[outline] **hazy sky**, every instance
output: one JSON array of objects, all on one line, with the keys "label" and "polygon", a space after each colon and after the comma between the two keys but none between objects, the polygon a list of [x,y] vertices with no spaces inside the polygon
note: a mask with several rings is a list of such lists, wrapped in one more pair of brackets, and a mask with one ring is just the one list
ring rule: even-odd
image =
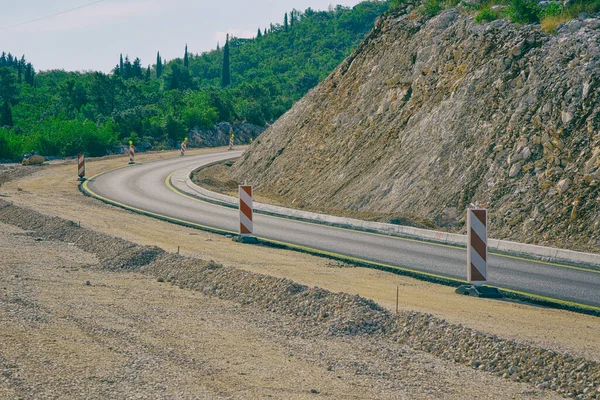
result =
[{"label": "hazy sky", "polygon": [[329,4],[351,6],[357,4],[359,0],[224,0],[210,1],[188,0],[105,0],[81,9],[16,27],[9,26],[32,20],[91,3],[99,0],[0,0],[0,51],[10,52],[19,56],[25,54],[38,70],[56,69],[75,70],[100,70],[108,72],[119,62],[119,53],[129,54],[131,59],[140,57],[144,66],[155,62],[157,50],[165,60],[182,56],[186,42],[191,53],[199,53],[215,48],[217,42],[223,44],[226,33],[241,37],[254,37],[258,27],[265,28],[270,22],[283,23],[284,12],[294,9],[303,10],[310,7],[316,10],[328,9]]}]

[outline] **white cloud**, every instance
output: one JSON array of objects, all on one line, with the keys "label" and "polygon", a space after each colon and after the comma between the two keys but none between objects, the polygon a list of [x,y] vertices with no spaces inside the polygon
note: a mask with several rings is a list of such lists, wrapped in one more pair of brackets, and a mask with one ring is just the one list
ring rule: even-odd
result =
[{"label": "white cloud", "polygon": [[157,0],[133,0],[135,1],[105,2],[96,4],[89,7],[77,10],[20,26],[16,30],[23,33],[62,32],[100,26],[112,23],[116,21],[125,19],[136,16],[148,14],[155,14],[161,12],[162,8]]},{"label": "white cloud", "polygon": [[226,31],[220,31],[214,32],[212,36],[214,41],[224,45],[226,41],[226,37],[227,35],[239,38],[254,38],[256,35],[256,31],[245,30],[237,29],[229,29]]}]

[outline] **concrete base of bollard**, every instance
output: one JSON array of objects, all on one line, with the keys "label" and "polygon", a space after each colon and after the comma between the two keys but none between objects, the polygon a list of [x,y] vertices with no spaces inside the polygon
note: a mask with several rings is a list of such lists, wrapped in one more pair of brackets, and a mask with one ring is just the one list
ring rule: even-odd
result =
[{"label": "concrete base of bollard", "polygon": [[492,298],[501,298],[502,294],[498,290],[498,289],[485,286],[461,285],[455,291],[457,294],[475,296],[473,297]]},{"label": "concrete base of bollard", "polygon": [[258,239],[256,237],[252,236],[245,236],[239,235],[233,237],[233,241],[240,243],[249,244],[258,244],[260,243]]}]

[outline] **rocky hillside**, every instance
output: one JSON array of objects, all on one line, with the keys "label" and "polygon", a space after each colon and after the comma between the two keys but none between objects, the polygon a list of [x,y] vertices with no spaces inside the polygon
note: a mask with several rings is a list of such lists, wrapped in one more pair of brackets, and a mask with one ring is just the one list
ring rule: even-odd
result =
[{"label": "rocky hillside", "polygon": [[419,15],[408,6],[378,20],[372,34],[321,84],[313,90],[261,136],[235,166],[234,173],[239,181],[248,180],[261,188],[326,209],[346,208],[354,210],[398,212],[433,221],[439,226],[457,231],[464,230],[465,207],[476,202],[488,205],[491,212],[492,237],[596,251],[600,249],[600,18],[580,18],[559,26],[555,34],[544,34],[537,25],[519,25],[501,20],[478,25],[464,9],[449,9],[432,18]]}]

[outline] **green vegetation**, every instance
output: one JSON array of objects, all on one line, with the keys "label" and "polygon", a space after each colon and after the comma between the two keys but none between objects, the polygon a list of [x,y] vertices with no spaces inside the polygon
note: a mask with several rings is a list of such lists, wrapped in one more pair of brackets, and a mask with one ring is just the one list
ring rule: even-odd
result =
[{"label": "green vegetation", "polygon": [[[416,0],[417,9],[422,15],[433,16],[445,9],[460,4],[476,12],[475,20],[480,23],[505,18],[517,23],[541,23],[543,29],[548,32],[554,30],[559,23],[563,23],[575,18],[582,12],[590,14],[600,12],[600,0],[575,0],[568,7],[564,7],[562,1],[556,0],[551,0],[543,6],[538,5],[538,0],[490,0],[477,4],[473,4],[459,0]],[[408,0],[390,0],[390,8],[394,9],[408,3]],[[415,0],[409,2],[414,4]]]},{"label": "green vegetation", "polygon": [[193,128],[211,128],[217,121],[248,122],[260,125],[274,121],[330,73],[358,44],[372,28],[377,17],[389,9],[388,1],[367,1],[350,8],[338,6],[325,11],[308,10],[287,12],[281,24],[272,24],[253,39],[229,38],[223,47],[198,55],[182,51],[182,57],[166,62],[158,52],[155,65],[144,66],[141,60],[123,55],[111,73],[50,71],[36,73],[32,65],[11,55],[0,56],[0,159],[16,159],[32,149],[47,156],[73,156],[80,152],[94,156],[113,151],[114,147],[132,140],[138,148],[172,148]]}]

